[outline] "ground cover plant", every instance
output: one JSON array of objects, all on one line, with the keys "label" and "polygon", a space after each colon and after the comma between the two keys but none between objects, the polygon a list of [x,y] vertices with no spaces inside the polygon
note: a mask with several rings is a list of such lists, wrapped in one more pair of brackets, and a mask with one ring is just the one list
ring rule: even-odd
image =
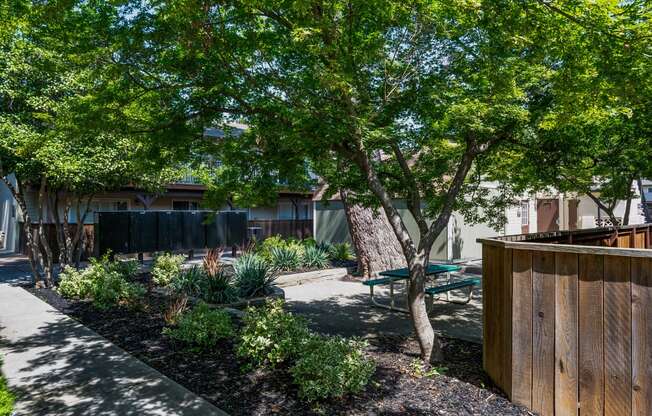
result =
[{"label": "ground cover plant", "polygon": [[[0,371],[0,416],[11,416],[15,399],[13,393],[9,389],[5,378]],[[0,367],[1,369],[3,360],[0,356]]]}]

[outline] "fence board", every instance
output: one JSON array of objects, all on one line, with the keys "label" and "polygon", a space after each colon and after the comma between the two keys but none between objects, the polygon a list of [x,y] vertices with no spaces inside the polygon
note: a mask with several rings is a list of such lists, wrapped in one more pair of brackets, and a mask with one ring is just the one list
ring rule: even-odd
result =
[{"label": "fence board", "polygon": [[565,415],[577,415],[578,391],[578,378],[577,371],[578,349],[577,343],[578,323],[577,313],[578,307],[578,255],[573,253],[555,253],[556,284],[555,303],[555,412],[556,416]]},{"label": "fence board", "polygon": [[651,384],[652,378],[652,259],[635,258],[631,260],[632,296],[632,415],[652,415],[652,388]]},{"label": "fence board", "polygon": [[500,247],[491,247],[485,246],[483,249],[483,301],[484,305],[483,310],[483,336],[487,341],[486,348],[483,349],[483,360],[487,373],[491,375],[496,384],[505,390],[509,391],[504,384],[504,371],[509,371],[504,364],[502,354],[503,330],[500,319],[501,303],[500,295],[502,279],[501,266],[503,259],[504,250]]},{"label": "fence board", "polygon": [[533,267],[533,368],[532,395],[532,409],[543,416],[554,415],[554,408],[555,357],[554,352],[555,343],[554,339],[555,323],[555,253],[549,252],[535,252],[532,257]]},{"label": "fence board", "polygon": [[630,258],[615,256],[605,256],[604,261],[604,339],[605,403],[605,416],[618,416],[630,414],[631,410],[631,296],[630,273]]},{"label": "fence board", "polygon": [[[512,315],[516,319],[512,319],[512,390],[511,401],[527,407],[532,407],[532,318],[532,270],[532,252],[516,250],[513,254],[513,280]],[[524,320],[519,317],[529,317]]]},{"label": "fence board", "polygon": [[578,317],[579,333],[578,337],[579,345],[579,391],[580,415],[585,416],[602,415],[604,411],[604,367],[603,358],[604,354],[603,345],[603,283],[604,269],[603,256],[579,254],[579,304]]}]

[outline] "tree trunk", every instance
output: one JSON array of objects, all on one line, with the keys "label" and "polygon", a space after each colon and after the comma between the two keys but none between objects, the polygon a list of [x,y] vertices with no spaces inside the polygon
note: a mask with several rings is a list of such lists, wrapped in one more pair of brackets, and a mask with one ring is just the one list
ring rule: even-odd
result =
[{"label": "tree trunk", "polygon": [[429,253],[420,253],[409,267],[410,271],[410,281],[408,291],[408,305],[412,318],[412,322],[417,339],[420,347],[422,360],[427,363],[435,363],[443,361],[443,354],[439,340],[435,334],[429,317],[425,301],[426,268],[429,262]]},{"label": "tree trunk", "polygon": [[340,193],[344,206],[350,233],[358,263],[358,273],[367,278],[375,275],[380,271],[404,267],[406,266],[405,257],[393,230],[389,224],[385,213],[381,210],[375,213],[372,209],[351,203],[349,192],[343,189]]},{"label": "tree trunk", "polygon": [[46,287],[53,287],[53,282],[52,276],[53,270],[53,256],[45,230],[44,221],[43,219],[44,205],[48,203],[47,188],[47,182],[45,178],[42,178],[38,198],[38,208],[39,212],[38,225],[38,234],[41,246],[43,250],[44,256],[41,256],[41,263],[44,273]]}]

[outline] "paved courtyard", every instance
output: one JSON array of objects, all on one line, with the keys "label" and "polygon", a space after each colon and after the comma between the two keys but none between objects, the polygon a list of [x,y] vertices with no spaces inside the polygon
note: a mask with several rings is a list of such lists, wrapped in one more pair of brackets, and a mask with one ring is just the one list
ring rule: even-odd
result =
[{"label": "paved courtyard", "polygon": [[[325,333],[349,336],[370,337],[378,334],[407,335],[413,333],[408,313],[394,312],[374,307],[370,302],[369,288],[356,281],[327,280],[284,288],[287,300],[292,310],[310,319],[314,329]],[[475,290],[474,298],[469,304],[463,305],[440,302],[436,302],[431,315],[433,326],[440,335],[481,343],[482,339],[482,321],[481,288]],[[375,288],[379,300],[387,300],[388,290]],[[453,296],[461,294],[453,292]]]}]

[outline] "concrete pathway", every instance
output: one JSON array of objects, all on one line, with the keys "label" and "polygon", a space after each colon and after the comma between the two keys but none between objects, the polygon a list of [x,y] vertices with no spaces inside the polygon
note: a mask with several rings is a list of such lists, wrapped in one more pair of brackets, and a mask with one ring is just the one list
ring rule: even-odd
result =
[{"label": "concrete pathway", "polygon": [[[312,322],[313,329],[321,332],[346,336],[371,337],[379,335],[409,335],[413,333],[410,319],[408,314],[390,311],[374,307],[370,302],[369,289],[360,282],[354,281],[329,280],[284,288],[287,301],[293,311],[306,317]],[[468,305],[458,305],[449,303],[435,302],[431,318],[435,330],[442,335],[478,343],[482,343],[482,313],[481,290],[477,288],[473,299]],[[387,300],[388,290],[375,288],[379,300]]]},{"label": "concrete pathway", "polygon": [[[17,394],[16,415],[52,416],[103,415],[178,415],[182,416],[217,415],[227,415],[208,402],[148,366],[76,321],[59,312],[21,288],[6,283],[0,284],[0,353],[4,358],[3,372],[7,378],[9,386]],[[8,266],[2,257],[0,263],[0,275],[5,280],[12,280],[21,273],[14,270],[20,260],[13,259]]]}]

